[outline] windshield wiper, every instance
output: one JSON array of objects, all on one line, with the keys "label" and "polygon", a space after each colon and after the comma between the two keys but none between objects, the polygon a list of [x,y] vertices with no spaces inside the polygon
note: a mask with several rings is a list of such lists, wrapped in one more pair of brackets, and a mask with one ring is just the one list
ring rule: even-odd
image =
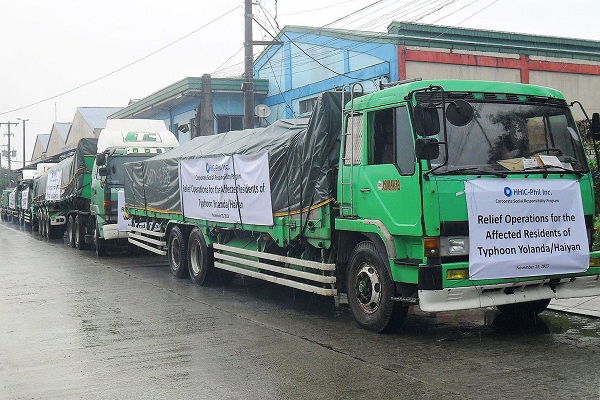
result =
[{"label": "windshield wiper", "polygon": [[552,169],[556,169],[562,172],[566,172],[575,174],[580,178],[584,175],[585,171],[569,169],[562,166],[550,165],[542,165],[544,166],[539,166],[525,169],[523,172],[527,173],[529,171],[534,171],[548,173],[548,172],[552,172]]},{"label": "windshield wiper", "polygon": [[491,170],[486,170],[479,167],[460,167],[462,168],[449,169],[445,171],[439,172],[437,173],[440,175],[453,174],[457,174],[463,172],[474,172],[478,174],[487,174],[492,175],[503,178],[507,177],[507,173]]}]

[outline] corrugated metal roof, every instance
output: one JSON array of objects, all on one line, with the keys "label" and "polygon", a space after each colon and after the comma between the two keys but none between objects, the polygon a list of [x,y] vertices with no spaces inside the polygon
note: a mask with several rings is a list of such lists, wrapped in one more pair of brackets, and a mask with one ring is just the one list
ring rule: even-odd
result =
[{"label": "corrugated metal roof", "polygon": [[66,142],[69,132],[70,126],[71,128],[71,123],[58,122],[54,122],[52,130],[56,130],[60,135],[63,140],[63,142]]},{"label": "corrugated metal roof", "polygon": [[88,125],[93,129],[102,129],[105,127],[107,118],[110,115],[117,112],[123,108],[121,107],[78,107],[77,110],[81,115]]},{"label": "corrugated metal roof", "polygon": [[[388,25],[386,33],[330,28],[318,28],[292,25],[284,27],[277,36],[276,40],[289,41],[285,36],[289,33],[301,34],[299,38],[295,36],[294,41],[303,41],[309,43],[315,41],[315,37],[324,36],[364,42],[373,42],[422,47],[432,47],[489,52],[514,53],[542,56],[583,60],[600,61],[600,42],[592,40],[547,36],[466,28],[460,28],[405,22],[393,21]],[[255,60],[259,61],[270,51],[273,46],[266,46],[262,53]]]},{"label": "corrugated metal roof", "polygon": [[[116,112],[110,115],[111,119],[122,118],[127,118],[135,115],[136,118],[147,118],[142,112],[147,109],[159,106],[164,109],[168,109],[188,100],[189,96],[200,97],[200,93],[202,89],[202,77],[187,77],[164,88],[124,108],[120,112]],[[244,81],[244,78],[211,78],[211,86],[213,93],[222,92],[229,92],[242,94],[241,86]],[[264,79],[254,79],[254,90],[255,94],[266,94],[268,91],[268,80]]]},{"label": "corrugated metal roof", "polygon": [[38,134],[37,137],[37,139],[40,143],[45,152],[45,149],[46,151],[49,142],[50,136],[50,134]]},{"label": "corrugated metal roof", "polygon": [[591,40],[569,38],[487,30],[441,26],[401,22],[392,22],[388,27],[389,33],[398,35],[399,44],[429,47],[439,47],[464,50],[525,54],[550,57],[565,58],[596,61],[600,61],[600,42]]}]

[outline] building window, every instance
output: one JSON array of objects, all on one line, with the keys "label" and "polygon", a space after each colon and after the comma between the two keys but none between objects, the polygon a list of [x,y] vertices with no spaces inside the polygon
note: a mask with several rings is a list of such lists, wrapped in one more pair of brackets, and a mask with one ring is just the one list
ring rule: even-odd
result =
[{"label": "building window", "polygon": [[304,114],[311,113],[314,109],[317,102],[318,97],[302,100],[299,101],[299,112],[301,115]]},{"label": "building window", "polygon": [[217,115],[217,133],[221,133],[230,131],[235,130],[243,130],[243,116],[237,115]]}]

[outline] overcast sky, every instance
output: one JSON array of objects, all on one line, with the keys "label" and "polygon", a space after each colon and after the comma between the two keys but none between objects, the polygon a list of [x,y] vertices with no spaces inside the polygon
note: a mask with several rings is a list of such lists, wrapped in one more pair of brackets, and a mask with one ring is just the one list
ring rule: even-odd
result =
[{"label": "overcast sky", "polygon": [[[0,83],[0,122],[19,122],[17,118],[26,119],[26,159],[30,158],[37,133],[50,133],[53,122],[72,122],[76,107],[113,107],[126,106],[129,100],[142,98],[186,77],[210,73],[218,77],[237,76],[242,73],[243,47],[243,0],[171,0],[167,2],[152,0],[57,0],[0,0],[2,15],[0,23],[0,41],[2,52]],[[261,25],[273,33],[285,25],[324,26],[335,28],[383,31],[392,20],[595,40],[600,41],[600,0],[404,0],[254,0],[254,15]],[[22,166],[22,125],[11,128],[11,146],[19,152],[13,168]],[[255,40],[270,38],[256,23],[254,29]],[[7,128],[4,124],[0,129],[0,145],[7,144]]]}]

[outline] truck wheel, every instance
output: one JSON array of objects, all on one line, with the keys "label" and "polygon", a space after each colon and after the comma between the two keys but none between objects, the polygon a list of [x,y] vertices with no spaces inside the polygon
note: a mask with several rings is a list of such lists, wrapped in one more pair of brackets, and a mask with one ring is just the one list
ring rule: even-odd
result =
[{"label": "truck wheel", "polygon": [[186,278],[188,274],[187,257],[186,244],[184,236],[181,230],[177,225],[170,230],[168,244],[168,253],[169,263],[172,274],[178,278]]},{"label": "truck wheel", "polygon": [[67,217],[67,229],[66,227],[67,232],[68,242],[70,246],[70,247],[75,248],[75,224],[74,219],[76,218],[72,215]]},{"label": "truck wheel", "polygon": [[95,251],[97,256],[100,257],[106,256],[106,249],[107,245],[105,239],[104,239],[99,236],[99,230],[97,224],[95,224],[94,235],[94,239]]},{"label": "truck wheel", "polygon": [[45,231],[44,233],[45,227],[45,223],[44,214],[45,213],[41,212],[37,214],[39,215],[38,219],[39,231],[40,237],[45,237]]},{"label": "truck wheel", "polygon": [[522,303],[499,305],[497,307],[500,312],[504,314],[512,315],[525,318],[530,317],[535,317],[546,309],[550,302],[550,299],[544,299],[540,300],[532,301]]},{"label": "truck wheel", "polygon": [[74,219],[73,233],[74,237],[74,247],[82,251],[85,247],[84,234],[84,224],[83,217],[77,214]]},{"label": "truck wheel", "polygon": [[47,214],[45,214],[45,236],[49,239],[53,239],[53,230],[51,224],[51,219],[49,215]]},{"label": "truck wheel", "polygon": [[194,228],[191,233],[188,242],[188,260],[189,274],[192,281],[196,284],[202,286],[207,282],[207,274],[209,266],[209,258],[208,249],[203,234],[198,228]]},{"label": "truck wheel", "polygon": [[358,244],[352,253],[348,267],[347,278],[347,291],[349,306],[358,324],[362,327],[378,333],[393,332],[399,328],[407,315],[408,307],[402,303],[393,301],[392,297],[394,293],[394,284],[389,274],[388,269],[378,253],[374,243],[367,240]]}]

